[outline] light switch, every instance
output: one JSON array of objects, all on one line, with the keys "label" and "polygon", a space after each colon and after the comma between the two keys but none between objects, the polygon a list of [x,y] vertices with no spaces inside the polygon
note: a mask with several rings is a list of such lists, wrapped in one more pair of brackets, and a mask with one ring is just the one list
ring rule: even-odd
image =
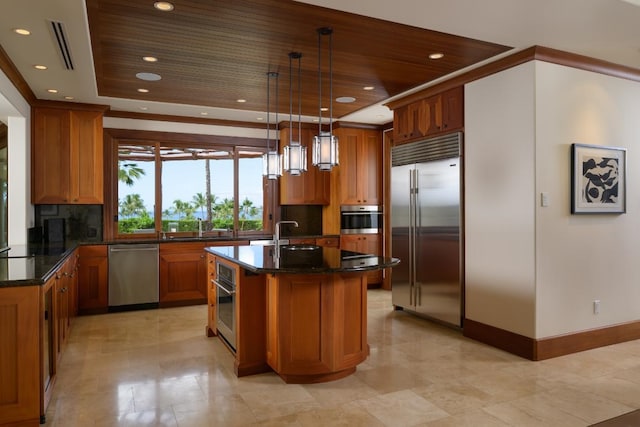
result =
[{"label": "light switch", "polygon": [[541,206],[544,207],[548,207],[550,203],[549,194],[548,192],[542,192],[541,195]]}]

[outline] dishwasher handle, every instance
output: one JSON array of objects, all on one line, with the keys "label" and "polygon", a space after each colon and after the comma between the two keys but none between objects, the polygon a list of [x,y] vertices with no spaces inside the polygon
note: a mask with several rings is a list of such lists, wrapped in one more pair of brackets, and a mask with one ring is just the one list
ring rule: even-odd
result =
[{"label": "dishwasher handle", "polygon": [[232,295],[236,294],[236,291],[234,290],[230,290],[221,283],[218,281],[214,279],[210,280],[219,288],[230,295]]},{"label": "dishwasher handle", "polygon": [[157,246],[145,246],[141,247],[137,245],[130,245],[132,246],[124,247],[110,247],[109,250],[110,253],[122,252],[143,251],[158,251],[158,250]]}]

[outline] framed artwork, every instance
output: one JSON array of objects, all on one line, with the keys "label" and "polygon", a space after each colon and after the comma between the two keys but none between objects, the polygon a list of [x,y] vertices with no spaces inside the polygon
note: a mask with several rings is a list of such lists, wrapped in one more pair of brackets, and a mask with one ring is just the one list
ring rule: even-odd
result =
[{"label": "framed artwork", "polygon": [[626,148],[621,148],[581,144],[573,143],[572,148],[572,189],[571,210],[572,214],[595,213],[611,213],[618,214],[626,212]]}]

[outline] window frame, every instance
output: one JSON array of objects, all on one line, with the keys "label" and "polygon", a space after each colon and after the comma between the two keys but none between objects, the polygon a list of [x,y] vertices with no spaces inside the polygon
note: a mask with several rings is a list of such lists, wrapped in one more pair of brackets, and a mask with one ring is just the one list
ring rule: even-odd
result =
[{"label": "window frame", "polygon": [[[118,196],[118,145],[125,144],[155,145],[157,147],[221,148],[233,151],[234,173],[234,229],[229,233],[225,233],[220,236],[236,239],[243,237],[264,237],[272,234],[275,221],[276,204],[278,187],[276,181],[263,178],[263,230],[239,231],[239,206],[242,201],[239,198],[239,151],[248,149],[259,151],[263,153],[267,151],[264,139],[177,133],[120,129],[104,129],[106,170],[105,200],[104,237],[111,240],[148,240],[161,238],[162,214],[162,205],[154,203],[154,233],[119,234],[118,229],[118,215],[119,211]],[[161,165],[159,150],[156,149],[155,170],[155,202],[161,199]],[[191,232],[179,232],[170,234],[176,237],[197,237]]]}]

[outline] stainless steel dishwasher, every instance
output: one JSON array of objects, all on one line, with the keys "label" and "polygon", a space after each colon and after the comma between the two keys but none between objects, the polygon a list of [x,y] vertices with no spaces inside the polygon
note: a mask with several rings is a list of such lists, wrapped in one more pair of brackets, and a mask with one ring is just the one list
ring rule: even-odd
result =
[{"label": "stainless steel dishwasher", "polygon": [[109,245],[109,298],[108,303],[110,311],[118,311],[149,308],[157,308],[159,300],[159,285],[158,281],[159,271],[159,253],[157,244],[122,244],[122,245]]}]

